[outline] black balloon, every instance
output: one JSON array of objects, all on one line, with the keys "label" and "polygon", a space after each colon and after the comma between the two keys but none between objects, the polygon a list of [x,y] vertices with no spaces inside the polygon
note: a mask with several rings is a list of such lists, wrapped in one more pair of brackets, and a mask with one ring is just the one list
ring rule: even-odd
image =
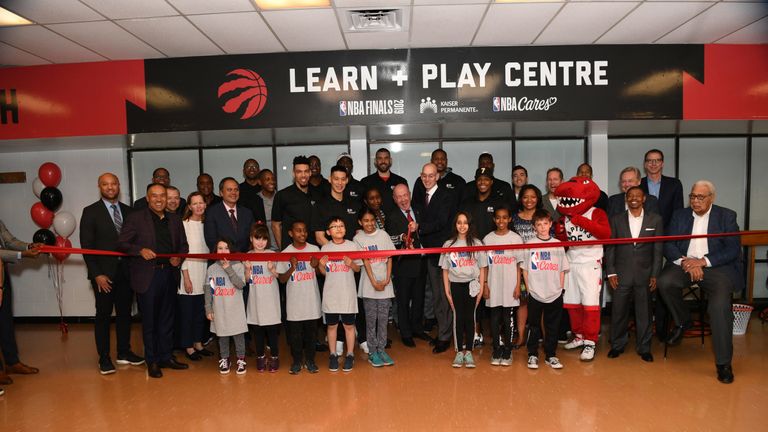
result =
[{"label": "black balloon", "polygon": [[42,190],[40,195],[40,199],[43,205],[48,209],[54,212],[58,210],[62,203],[62,194],[57,188],[53,187],[47,187]]},{"label": "black balloon", "polygon": [[33,238],[33,243],[42,243],[46,245],[51,246],[55,245],[56,238],[55,234],[51,231],[47,229],[40,229],[34,233]]}]

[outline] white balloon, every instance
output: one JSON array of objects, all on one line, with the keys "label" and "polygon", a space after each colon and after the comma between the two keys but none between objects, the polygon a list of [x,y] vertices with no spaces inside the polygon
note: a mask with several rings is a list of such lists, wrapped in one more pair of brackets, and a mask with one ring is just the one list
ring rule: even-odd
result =
[{"label": "white balloon", "polygon": [[55,215],[53,223],[54,231],[60,236],[67,238],[73,233],[76,227],[76,221],[74,216],[70,213],[65,211],[61,211]]},{"label": "white balloon", "polygon": [[32,183],[33,191],[34,195],[39,198],[42,190],[46,187],[45,186],[42,182],[37,176]]}]

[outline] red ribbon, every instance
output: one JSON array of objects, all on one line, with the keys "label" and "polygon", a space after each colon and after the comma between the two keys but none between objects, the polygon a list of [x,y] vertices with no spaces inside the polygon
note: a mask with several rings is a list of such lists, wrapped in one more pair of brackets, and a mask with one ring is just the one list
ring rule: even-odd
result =
[{"label": "red ribbon", "polygon": [[[440,254],[450,252],[527,249],[531,248],[532,244],[510,244],[508,245],[489,245],[443,248],[401,249],[395,250],[333,252],[267,253],[195,254],[157,254],[157,257],[167,258],[174,257],[197,259],[215,260],[225,258],[236,261],[288,261],[295,256],[299,261],[308,261],[313,257],[318,259],[325,256],[332,260],[341,260],[345,255],[351,259],[374,258],[407,255]],[[710,234],[692,235],[661,236],[580,241],[570,241],[554,243],[536,244],[532,247],[539,249],[559,247],[571,247],[636,243],[644,243],[664,241],[675,241],[705,238],[762,235],[768,234],[768,230],[760,231],[746,231]],[[88,249],[59,247],[53,246],[41,246],[40,251],[44,253],[60,253],[115,256],[132,256],[121,252]]]}]

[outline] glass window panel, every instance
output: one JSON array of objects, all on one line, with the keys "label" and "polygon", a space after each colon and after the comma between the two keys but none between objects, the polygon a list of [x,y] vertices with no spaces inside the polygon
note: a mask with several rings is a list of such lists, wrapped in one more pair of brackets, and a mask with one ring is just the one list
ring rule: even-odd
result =
[{"label": "glass window panel", "polygon": [[369,145],[369,173],[377,172],[374,164],[376,151],[381,148],[385,148],[390,151],[392,158],[392,164],[391,171],[403,177],[407,180],[409,187],[413,188],[413,183],[420,174],[422,166],[431,160],[431,152],[439,147],[437,142],[421,142],[417,143],[407,142],[403,143],[399,142],[391,143],[375,143]]},{"label": "glass window panel", "polygon": [[768,171],[768,137],[761,137],[752,139],[752,156],[751,160],[752,168],[750,211],[750,223],[749,228],[753,230],[759,230],[768,229],[768,188],[764,187],[766,183],[765,176]]},{"label": "glass window panel", "polygon": [[643,172],[644,158],[645,152],[651,149],[660,149],[664,154],[664,163],[663,174],[669,176],[675,176],[675,142],[674,138],[631,138],[627,139],[623,138],[617,139],[609,138],[608,143],[608,165],[610,172],[608,176],[609,181],[607,187],[601,185],[609,196],[620,192],[618,184],[619,180],[619,174],[624,167],[634,166],[640,169],[643,176],[646,174]]},{"label": "glass window panel", "polygon": [[133,201],[146,195],[146,186],[152,181],[152,172],[159,167],[166,168],[169,172],[172,185],[180,189],[183,198],[196,189],[196,178],[199,173],[199,158],[197,149],[182,150],[144,151],[135,151],[131,153],[132,162],[133,194]]},{"label": "glass window panel", "polygon": [[486,152],[492,154],[494,158],[495,169],[494,176],[508,182],[511,177],[512,161],[512,150],[511,141],[503,140],[497,141],[477,141],[443,142],[443,149],[447,152],[449,165],[455,173],[463,177],[466,181],[470,181],[474,180],[474,174],[477,168],[478,156]]},{"label": "glass window panel", "polygon": [[340,153],[349,151],[349,144],[330,144],[326,145],[304,146],[286,146],[277,148],[277,167],[276,165],[278,188],[281,189],[287,187],[293,182],[293,158],[300,155],[310,156],[315,155],[320,158],[322,171],[322,175],[327,179],[331,169],[336,163],[337,158]]},{"label": "glass window panel", "polygon": [[701,179],[705,179],[714,183],[717,191],[716,204],[730,209],[736,212],[739,226],[743,228],[744,219],[746,156],[746,138],[680,138],[680,173],[679,177],[683,185],[684,197],[688,194],[694,182]]},{"label": "glass window panel", "polygon": [[203,149],[203,171],[211,175],[214,182],[214,190],[218,192],[218,184],[221,179],[228,176],[233,177],[240,183],[244,180],[242,172],[242,168],[245,160],[252,158],[258,160],[260,169],[272,169],[272,147],[253,147],[249,148],[227,148]]},{"label": "glass window panel", "polygon": [[[546,173],[549,168],[558,167],[563,171],[566,179],[575,175],[577,167],[584,161],[584,140],[515,140],[515,151],[516,163],[525,167],[528,172],[528,182],[535,185],[546,193]],[[503,180],[511,182],[511,174]]]},{"label": "glass window panel", "polygon": [[[766,280],[768,277],[768,263],[764,262],[757,262],[755,265],[754,281],[753,296],[755,298],[768,298],[768,289],[766,286],[768,282]],[[757,248],[756,259],[766,259],[766,251],[768,248],[764,247]]]},{"label": "glass window panel", "polygon": [[679,122],[680,127],[679,130],[681,135],[690,134],[747,134],[749,129],[749,121],[745,120],[683,120]]}]

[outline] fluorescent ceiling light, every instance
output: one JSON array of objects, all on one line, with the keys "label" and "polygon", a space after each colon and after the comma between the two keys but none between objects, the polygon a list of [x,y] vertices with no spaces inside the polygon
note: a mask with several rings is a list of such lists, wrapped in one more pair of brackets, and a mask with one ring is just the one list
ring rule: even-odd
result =
[{"label": "fluorescent ceiling light", "polygon": [[313,8],[330,7],[330,0],[253,0],[257,7],[262,10],[289,9]]},{"label": "fluorescent ceiling light", "polygon": [[4,8],[0,7],[0,27],[10,26],[25,25],[33,24],[34,23]]},{"label": "fluorescent ceiling light", "polygon": [[403,125],[390,125],[389,128],[389,134],[392,135],[401,135],[403,132]]}]

